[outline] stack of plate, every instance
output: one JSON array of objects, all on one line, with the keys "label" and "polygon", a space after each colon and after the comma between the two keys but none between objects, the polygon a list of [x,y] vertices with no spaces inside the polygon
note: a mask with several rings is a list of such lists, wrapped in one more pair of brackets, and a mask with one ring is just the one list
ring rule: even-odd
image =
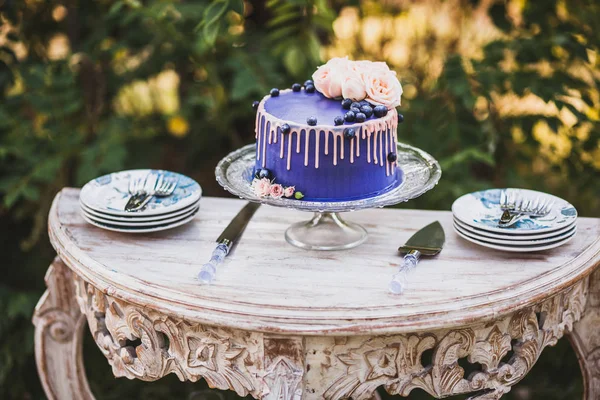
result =
[{"label": "stack of plate", "polygon": [[[80,200],[81,212],[84,219],[91,224],[101,228],[113,231],[132,233],[141,233],[161,231],[182,225],[192,220],[197,213],[202,192],[201,188],[197,182],[186,176],[168,171],[152,170],[131,170],[111,174],[100,177],[87,183],[80,192]],[[155,179],[162,174],[167,179],[174,179],[177,183],[175,190],[169,197],[153,197],[142,210],[134,212],[123,211],[131,195],[128,190],[131,179],[146,179],[146,187],[153,187]]]},{"label": "stack of plate", "polygon": [[[452,207],[455,231],[463,238],[479,245],[495,249],[514,252],[528,252],[545,250],[557,247],[570,241],[576,234],[577,211],[569,202],[552,195],[536,191],[521,189],[493,189],[465,195],[456,200]],[[539,199],[553,202],[552,210],[546,217],[526,217],[510,227],[502,228],[498,227],[498,221],[503,212],[500,207],[500,200],[502,191],[506,191],[511,198]]]}]

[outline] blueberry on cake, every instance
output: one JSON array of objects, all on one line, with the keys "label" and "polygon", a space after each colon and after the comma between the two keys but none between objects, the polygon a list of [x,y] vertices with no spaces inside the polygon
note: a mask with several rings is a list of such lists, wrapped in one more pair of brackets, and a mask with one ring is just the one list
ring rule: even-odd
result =
[{"label": "blueberry on cake", "polygon": [[403,174],[397,163],[397,124],[404,119],[396,111],[403,90],[394,72],[384,62],[352,61],[345,58],[334,58],[319,67],[312,77],[303,84],[295,83],[291,89],[281,90],[275,88],[257,104],[253,104],[257,111],[256,120],[256,162],[252,187],[257,196],[276,198],[288,197],[310,201],[342,201],[363,199],[386,193],[402,184]]}]

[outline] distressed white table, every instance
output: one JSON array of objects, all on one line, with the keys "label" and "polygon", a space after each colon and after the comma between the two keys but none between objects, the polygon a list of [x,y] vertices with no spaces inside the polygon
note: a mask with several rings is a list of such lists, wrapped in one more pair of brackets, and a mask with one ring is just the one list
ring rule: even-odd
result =
[{"label": "distressed white table", "polygon": [[[475,399],[499,399],[532,368],[543,349],[568,334],[579,356],[589,400],[600,399],[600,271],[593,272],[600,262],[600,219],[580,218],[577,238],[560,249],[531,254],[509,254],[481,248],[464,241],[453,232],[450,212],[377,209],[353,213],[349,218],[368,227],[371,236],[363,246],[343,252],[307,252],[286,244],[283,232],[292,223],[307,217],[299,212],[261,206],[238,245],[218,273],[218,279],[213,286],[200,286],[195,278],[201,264],[208,259],[218,235],[245,202],[232,199],[204,198],[194,223],[171,231],[145,235],[130,235],[107,232],[86,224],[78,212],[78,189],[65,189],[56,197],[49,218],[49,235],[58,255],[46,274],[48,289],[37,306],[34,318],[37,363],[43,384],[49,399],[92,399],[82,363],[81,344],[85,323],[117,376],[152,381],[172,372],[182,380],[206,380],[210,386],[264,399],[369,399],[380,385],[393,394],[407,395],[417,387],[438,398],[459,393],[472,393]],[[410,278],[410,286],[403,297],[387,293],[387,283],[401,260],[395,251],[413,232],[434,220],[440,220],[448,235],[444,250],[436,259],[424,259]],[[479,367],[466,377],[464,363]]]}]

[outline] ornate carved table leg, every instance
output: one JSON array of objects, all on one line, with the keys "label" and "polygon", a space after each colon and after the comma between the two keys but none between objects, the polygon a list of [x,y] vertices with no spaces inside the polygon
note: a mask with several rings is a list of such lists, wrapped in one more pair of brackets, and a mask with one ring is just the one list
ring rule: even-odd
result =
[{"label": "ornate carved table leg", "polygon": [[573,331],[569,336],[577,354],[583,374],[585,390],[584,398],[588,400],[595,400],[600,399],[600,270],[596,270],[590,278],[588,299],[586,309],[580,321],[575,324]]},{"label": "ornate carved table leg", "polygon": [[304,348],[303,339],[299,337],[280,337],[265,335],[263,339],[264,351],[264,379],[263,400],[301,400],[303,396],[304,354]]},{"label": "ornate carved table leg", "polygon": [[75,298],[75,290],[71,270],[57,257],[50,266],[45,277],[47,289],[35,308],[33,319],[35,327],[35,350],[38,372],[47,396],[50,400],[75,399],[91,400],[94,398],[90,391],[85,372],[82,359],[82,337],[85,318],[80,311]]},{"label": "ornate carved table leg", "polygon": [[[368,400],[373,397],[377,388],[382,387],[390,394],[408,396],[413,389],[419,388],[437,398],[470,393],[473,400],[498,400],[528,373],[545,347],[554,345],[581,317],[587,294],[587,278],[539,304],[527,307],[493,321],[458,328],[419,333],[378,336],[358,336],[330,338],[310,337],[304,338],[307,346],[305,389],[305,399],[317,399],[334,400],[350,398],[357,400]],[[588,399],[600,399],[595,391]],[[600,334],[596,333],[596,343],[600,343]],[[469,365],[470,374],[464,369]],[[596,364],[600,358],[596,356]]]}]

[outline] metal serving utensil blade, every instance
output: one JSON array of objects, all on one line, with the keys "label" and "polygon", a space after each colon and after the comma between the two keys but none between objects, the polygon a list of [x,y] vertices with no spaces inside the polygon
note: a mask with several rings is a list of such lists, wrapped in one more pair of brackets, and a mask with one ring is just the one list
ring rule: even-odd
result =
[{"label": "metal serving utensil blade", "polygon": [[421,255],[432,256],[436,255],[442,250],[445,240],[445,234],[443,228],[440,223],[437,221],[426,226],[418,231],[408,240],[404,246],[399,247],[399,252],[406,253],[397,273],[393,277],[389,285],[389,290],[395,294],[402,294],[406,286],[408,273],[416,267]]},{"label": "metal serving utensil blade", "polygon": [[439,221],[435,221],[421,229],[411,236],[403,246],[399,247],[398,251],[404,253],[408,253],[414,250],[418,250],[422,255],[432,256],[438,254],[442,249],[445,242],[445,233]]}]

